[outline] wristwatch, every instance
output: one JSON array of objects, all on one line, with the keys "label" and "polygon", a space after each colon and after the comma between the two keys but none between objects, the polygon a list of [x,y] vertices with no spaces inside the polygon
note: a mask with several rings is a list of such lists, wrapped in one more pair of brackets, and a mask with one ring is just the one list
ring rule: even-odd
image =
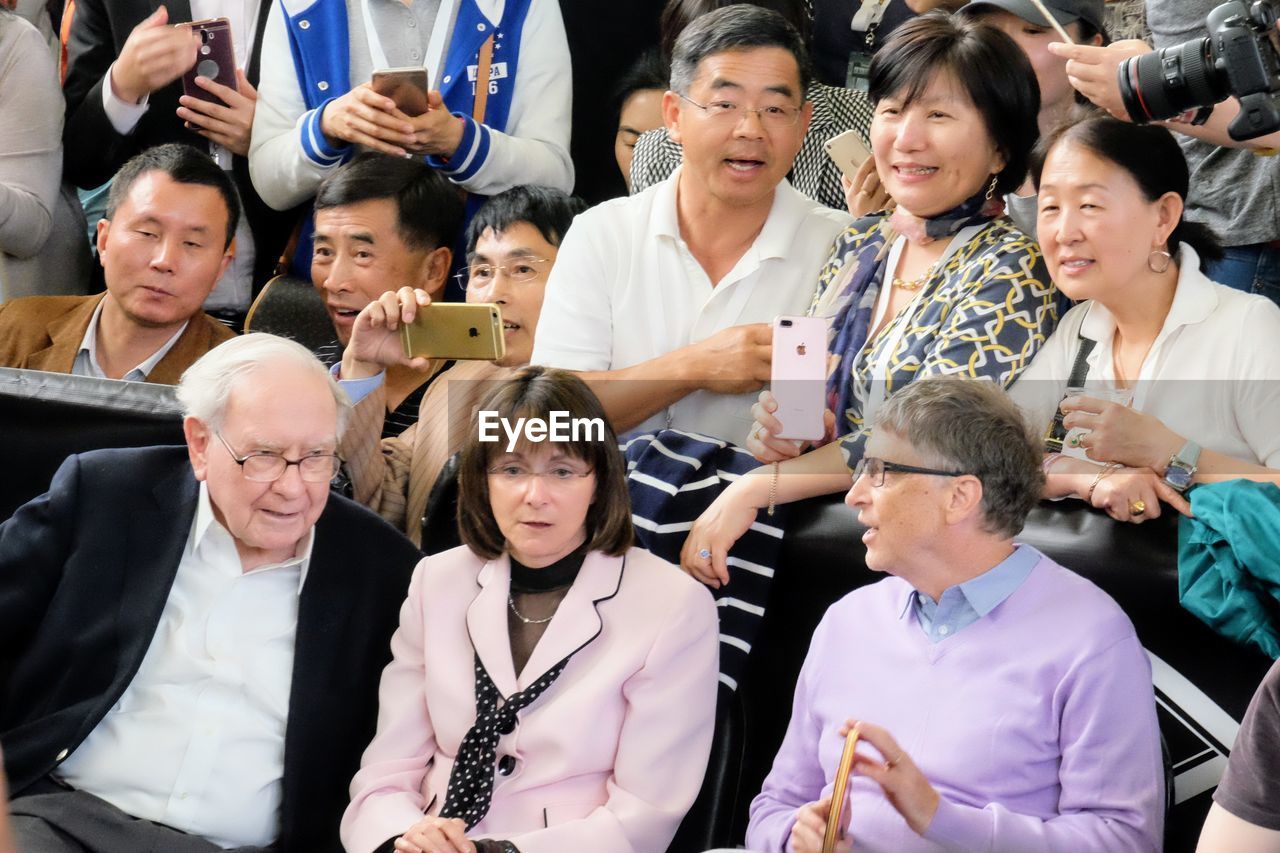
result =
[{"label": "wristwatch", "polygon": [[1188,440],[1168,461],[1164,477],[1165,482],[1180,493],[1186,491],[1192,484],[1201,450],[1200,446],[1193,441]]}]

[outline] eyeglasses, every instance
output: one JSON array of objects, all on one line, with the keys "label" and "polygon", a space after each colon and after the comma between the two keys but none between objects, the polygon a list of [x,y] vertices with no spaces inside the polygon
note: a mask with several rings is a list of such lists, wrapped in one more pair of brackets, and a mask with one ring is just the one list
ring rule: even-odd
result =
[{"label": "eyeglasses", "polygon": [[304,481],[313,483],[328,482],[336,475],[343,460],[337,454],[312,454],[296,460],[290,460],[279,454],[262,452],[239,457],[219,432],[214,433],[235,462],[240,466],[243,475],[247,480],[266,483],[278,480],[285,472],[289,466],[297,466],[301,477]]},{"label": "eyeglasses", "polygon": [[682,94],[681,98],[695,107],[699,108],[709,120],[723,124],[736,126],[746,115],[754,113],[764,127],[771,129],[786,129],[796,125],[802,112],[801,108],[787,105],[768,106],[757,108],[747,108],[731,101],[717,100],[703,105]]},{"label": "eyeglasses", "polygon": [[547,483],[554,486],[565,486],[592,475],[593,470],[589,468],[584,469],[566,464],[557,464],[544,471],[537,471],[526,465],[512,462],[496,466],[487,470],[487,474],[495,481],[507,485],[526,485],[533,478],[546,478]]},{"label": "eyeglasses", "polygon": [[856,465],[853,471],[853,482],[856,483],[865,474],[869,479],[871,486],[878,488],[883,486],[886,472],[921,474],[952,477],[966,476],[966,472],[960,472],[920,467],[896,463],[873,457],[863,457]]},{"label": "eyeglasses", "polygon": [[463,288],[471,290],[483,290],[492,286],[499,272],[505,276],[510,282],[525,283],[535,280],[541,271],[536,265],[551,263],[549,259],[537,257],[529,257],[515,260],[508,264],[500,265],[478,262],[474,262],[466,269],[455,274],[455,278]]}]

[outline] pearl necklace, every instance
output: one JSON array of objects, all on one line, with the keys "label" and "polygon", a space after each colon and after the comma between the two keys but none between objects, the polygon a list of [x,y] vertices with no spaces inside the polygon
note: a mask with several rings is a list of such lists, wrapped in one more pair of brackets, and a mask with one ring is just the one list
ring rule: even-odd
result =
[{"label": "pearl necklace", "polygon": [[508,600],[510,609],[515,616],[524,624],[546,624],[554,618],[554,612],[549,616],[545,618],[537,619],[527,617],[520,612],[515,605],[513,596],[509,592]]}]

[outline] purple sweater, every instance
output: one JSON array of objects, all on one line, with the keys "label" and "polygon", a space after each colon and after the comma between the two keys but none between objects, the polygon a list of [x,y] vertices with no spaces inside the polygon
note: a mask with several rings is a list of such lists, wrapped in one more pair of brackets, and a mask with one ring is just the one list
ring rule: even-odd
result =
[{"label": "purple sweater", "polygon": [[[746,844],[754,851],[785,851],[797,807],[830,795],[843,744],[836,731],[847,717],[884,725],[940,792],[940,805],[924,837],[915,835],[872,780],[854,775],[849,784],[850,831],[857,851],[1154,851],[1161,847],[1164,796],[1161,751],[1149,662],[1127,617],[1109,596],[1086,580],[1042,556],[1024,583],[986,616],[941,643],[929,643],[907,603],[912,587],[895,576],[853,592],[830,608],[815,633],[797,686],[789,729],[762,790],[752,803]],[[868,744],[859,751],[875,755]]]}]

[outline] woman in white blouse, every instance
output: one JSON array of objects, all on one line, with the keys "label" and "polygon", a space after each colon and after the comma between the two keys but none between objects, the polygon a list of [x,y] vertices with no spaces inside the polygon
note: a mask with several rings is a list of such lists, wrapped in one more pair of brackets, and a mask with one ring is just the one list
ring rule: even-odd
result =
[{"label": "woman in white blouse", "polygon": [[1219,254],[1212,235],[1204,227],[1182,220],[1189,174],[1178,145],[1163,127],[1134,125],[1105,116],[1092,116],[1043,138],[1032,165],[1039,194],[1038,229],[1046,263],[1059,290],[1078,301],[1011,392],[1047,437],[1046,497],[1079,497],[1122,521],[1139,522],[1159,516],[1161,500],[1185,514],[1190,508],[1182,493],[1194,483],[1243,478],[1280,482],[1280,309],[1263,297],[1239,292],[1210,281],[1200,270],[1200,260]]}]

